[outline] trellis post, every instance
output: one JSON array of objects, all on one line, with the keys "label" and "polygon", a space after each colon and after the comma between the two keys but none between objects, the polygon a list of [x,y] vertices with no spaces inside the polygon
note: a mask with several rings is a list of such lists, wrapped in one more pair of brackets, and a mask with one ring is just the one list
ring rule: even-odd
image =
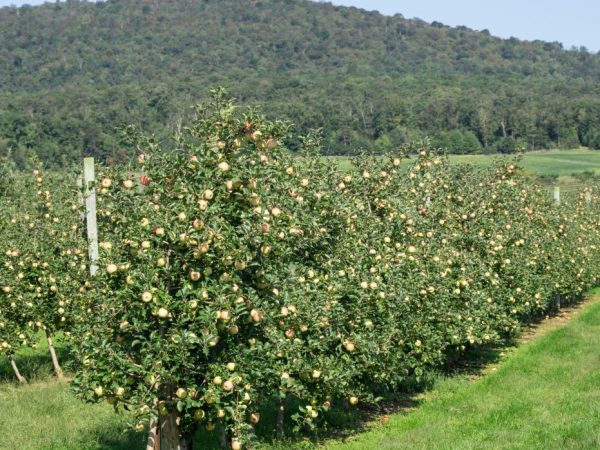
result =
[{"label": "trellis post", "polygon": [[94,276],[98,270],[97,262],[99,258],[97,221],[96,212],[96,193],[94,184],[95,178],[94,157],[86,157],[84,160],[84,180],[85,194],[84,194],[86,214],[86,225],[88,244],[88,251],[90,263],[90,275]]}]

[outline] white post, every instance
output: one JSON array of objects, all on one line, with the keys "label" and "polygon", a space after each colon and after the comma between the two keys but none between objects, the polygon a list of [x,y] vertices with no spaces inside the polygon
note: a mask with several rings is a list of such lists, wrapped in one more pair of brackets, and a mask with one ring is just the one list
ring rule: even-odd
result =
[{"label": "white post", "polygon": [[90,262],[90,275],[94,276],[96,274],[98,267],[96,264],[99,258],[98,241],[97,220],[96,215],[96,197],[95,188],[93,184],[95,180],[94,157],[86,157],[84,160],[84,172],[85,194],[86,218],[88,245],[88,250]]},{"label": "white post", "polygon": [[556,205],[560,205],[561,200],[560,199],[560,187],[558,186],[557,185],[554,189],[554,200],[556,204]]},{"label": "white post", "polygon": [[589,191],[585,193],[585,198],[586,206],[589,208],[591,204],[592,197],[591,192],[589,192]]}]

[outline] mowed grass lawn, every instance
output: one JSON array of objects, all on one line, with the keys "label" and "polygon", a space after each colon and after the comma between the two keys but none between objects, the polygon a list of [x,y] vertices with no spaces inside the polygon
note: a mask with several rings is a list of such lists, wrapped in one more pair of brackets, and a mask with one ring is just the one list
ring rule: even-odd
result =
[{"label": "mowed grass lawn", "polygon": [[[577,150],[561,150],[539,151],[525,153],[521,158],[520,165],[529,172],[535,175],[552,175],[567,176],[571,174],[588,170],[594,171],[600,174],[600,151],[579,149]],[[496,158],[512,158],[515,156],[487,155],[451,155],[449,160],[453,163],[465,163],[483,166],[488,165]],[[339,161],[340,167],[345,168],[350,167],[348,159],[344,157],[335,157]],[[411,159],[404,160],[404,166],[409,166]]]},{"label": "mowed grass lawn", "polygon": [[[483,376],[473,377],[471,373],[438,376],[432,389],[411,399],[417,406],[391,415],[387,424],[380,418],[373,419],[358,431],[353,420],[341,421],[347,428],[341,432],[348,438],[324,439],[317,447],[334,450],[435,449],[583,449],[600,449],[600,290],[597,290],[573,318],[557,327],[554,321],[543,323],[534,338],[519,346],[497,351],[498,362],[484,369]],[[27,375],[34,378],[32,385],[20,386],[5,381],[0,386],[0,449],[21,450],[144,449],[146,436],[129,431],[127,414],[116,415],[108,405],[85,405],[73,397],[67,384],[48,381],[49,362],[40,349],[19,358]],[[315,446],[305,440],[299,442],[259,443],[259,449],[306,449]],[[207,444],[204,436],[198,434],[194,448],[217,448],[214,435]],[[7,365],[2,361],[0,373],[4,379],[9,375]],[[260,423],[263,430],[270,427],[269,423]],[[26,359],[34,361],[25,365]]]}]

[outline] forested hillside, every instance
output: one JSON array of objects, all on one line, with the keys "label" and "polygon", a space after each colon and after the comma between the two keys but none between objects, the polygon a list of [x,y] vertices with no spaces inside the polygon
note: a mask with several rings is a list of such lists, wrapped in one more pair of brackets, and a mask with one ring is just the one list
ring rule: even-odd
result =
[{"label": "forested hillside", "polygon": [[312,128],[324,128],[327,152],[340,154],[354,152],[361,148],[382,151],[429,135],[437,145],[464,152],[511,152],[521,149],[588,146],[600,148],[600,57],[582,49],[566,51],[557,43],[502,40],[464,27],[454,28],[360,10],[301,0],[114,0],[100,3],[70,1],[30,7],[0,9],[0,155],[11,154],[19,166],[26,166],[28,158],[36,154],[50,166],[69,164],[87,153],[108,161],[125,157],[114,128],[131,123],[153,130],[160,138],[186,119],[180,115],[181,105],[191,105],[207,96],[209,88],[221,84],[244,103],[261,104],[268,116],[289,118],[302,131]]}]

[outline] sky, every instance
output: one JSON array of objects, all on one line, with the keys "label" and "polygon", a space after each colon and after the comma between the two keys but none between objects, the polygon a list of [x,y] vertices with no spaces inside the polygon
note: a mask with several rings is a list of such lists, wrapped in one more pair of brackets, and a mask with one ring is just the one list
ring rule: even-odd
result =
[{"label": "sky", "polygon": [[[370,10],[377,10],[383,14],[391,15],[399,13],[408,18],[418,17],[428,22],[438,21],[451,26],[464,25],[477,30],[488,29],[493,35],[505,38],[514,37],[527,40],[561,41],[565,48],[585,46],[591,51],[596,52],[600,51],[600,27],[598,23],[600,16],[600,0],[505,0],[501,1],[483,0],[331,0],[336,5],[354,6]],[[31,4],[42,4],[44,0],[0,0],[0,6]]]},{"label": "sky", "polygon": [[400,13],[407,18],[419,18],[429,22],[436,21],[453,26],[463,25],[476,30],[488,29],[493,35],[505,38],[514,37],[527,40],[559,41],[567,48],[584,46],[594,52],[600,51],[600,28],[597,23],[600,18],[600,0],[505,0],[499,1],[485,0],[332,0],[335,5],[353,6],[370,10],[375,10],[388,15]]}]

